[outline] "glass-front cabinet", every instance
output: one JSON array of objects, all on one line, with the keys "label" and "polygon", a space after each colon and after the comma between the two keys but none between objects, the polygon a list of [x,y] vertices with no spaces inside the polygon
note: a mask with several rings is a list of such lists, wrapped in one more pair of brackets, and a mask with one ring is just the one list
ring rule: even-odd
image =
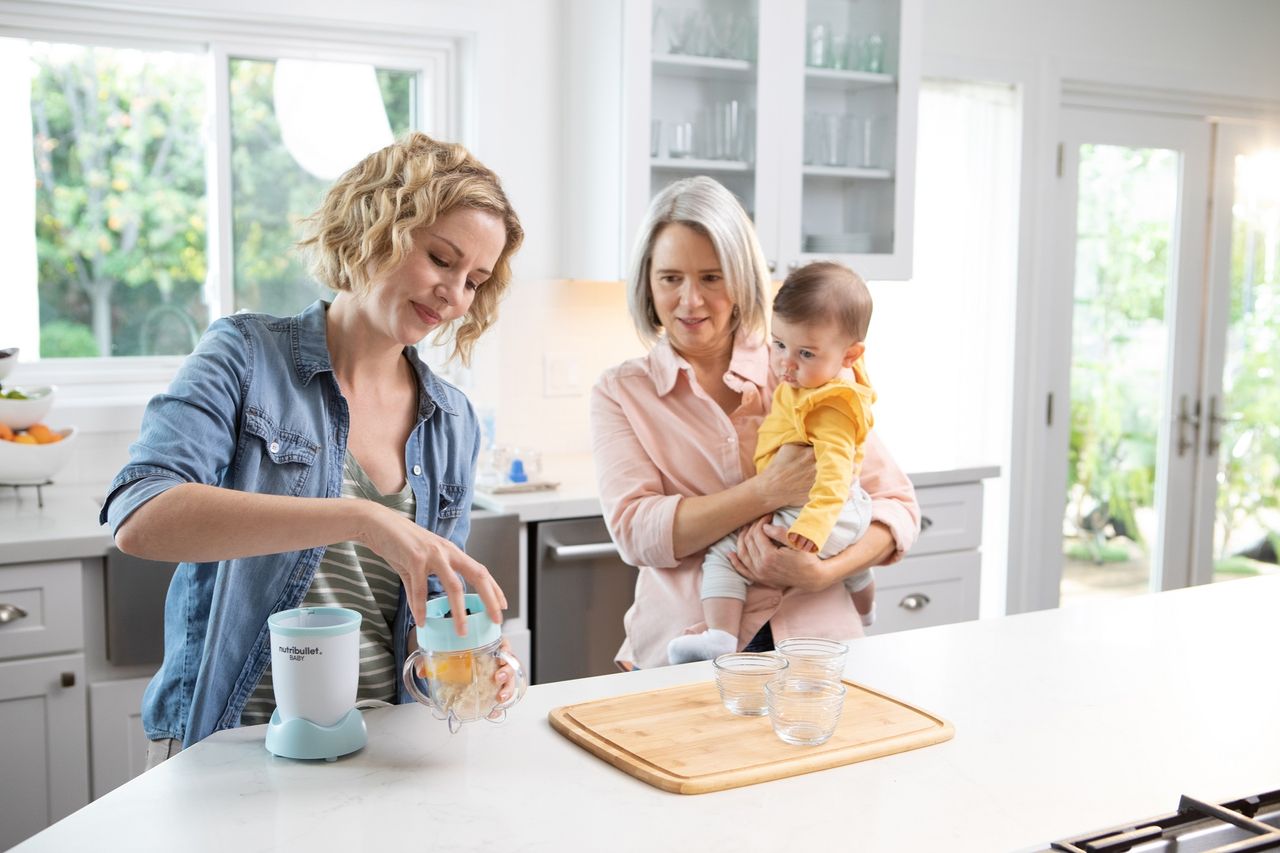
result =
[{"label": "glass-front cabinet", "polygon": [[569,14],[567,173],[573,186],[567,200],[566,274],[577,278],[616,278],[622,275],[649,198],[671,182],[699,173],[717,179],[736,195],[754,221],[766,254],[778,277],[807,260],[835,257],[872,279],[905,279],[910,276],[916,97],[918,85],[918,0],[809,0],[805,4],[775,0],[571,0]]}]

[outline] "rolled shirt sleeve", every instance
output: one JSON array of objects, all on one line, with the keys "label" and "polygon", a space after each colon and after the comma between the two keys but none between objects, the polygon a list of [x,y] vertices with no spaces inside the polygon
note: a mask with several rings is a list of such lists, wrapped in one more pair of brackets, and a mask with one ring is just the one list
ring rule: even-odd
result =
[{"label": "rolled shirt sleeve", "polygon": [[193,352],[182,365],[167,391],[154,397],[146,407],[138,440],[130,446],[130,459],[111,484],[99,518],[110,527],[113,537],[125,520],[143,504],[172,487],[185,483],[217,484],[234,457],[243,395],[249,368],[248,341],[230,317],[213,322]]},{"label": "rolled shirt sleeve", "polygon": [[673,539],[675,512],[681,496],[677,494],[665,495],[662,475],[643,448],[634,428],[614,396],[607,377],[593,388],[590,409],[591,432],[598,490],[607,527],[624,561],[633,566],[649,566],[657,568],[673,568],[680,563],[675,557]]},{"label": "rolled shirt sleeve", "polygon": [[864,448],[864,457],[861,475],[861,486],[872,499],[872,522],[882,522],[892,534],[896,544],[896,550],[883,564],[888,565],[901,559],[915,543],[920,531],[920,511],[912,484],[873,430],[867,436]]}]

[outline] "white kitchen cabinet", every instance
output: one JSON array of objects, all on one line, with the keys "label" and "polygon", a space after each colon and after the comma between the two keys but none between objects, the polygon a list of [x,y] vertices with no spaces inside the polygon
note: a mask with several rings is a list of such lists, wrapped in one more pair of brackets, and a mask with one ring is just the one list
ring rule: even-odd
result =
[{"label": "white kitchen cabinet", "polygon": [[88,763],[85,700],[86,669],[84,655],[80,561],[55,561],[0,566],[0,661],[0,722],[0,839],[0,849],[6,849],[88,803]]},{"label": "white kitchen cabinet", "polygon": [[86,740],[85,671],[83,654],[49,656],[0,663],[0,754],[3,758],[0,775],[0,849],[7,849],[88,803],[88,749]]},{"label": "white kitchen cabinet", "polygon": [[918,488],[917,497],[921,511],[923,529],[915,546],[901,562],[876,570],[877,622],[866,632],[872,635],[970,620],[978,618],[981,563],[979,548],[981,540],[983,491],[981,482]]},{"label": "white kitchen cabinet", "polygon": [[[624,278],[634,239],[651,196],[676,180],[701,173],[715,178],[733,191],[753,218],[765,255],[778,275],[819,256],[840,259],[869,279],[906,279],[911,269],[916,117],[920,49],[918,0],[745,0],[731,4],[710,0],[569,0],[567,18],[567,169],[573,185],[566,199],[565,271],[570,278],[607,279]],[[808,66],[815,34],[839,50],[841,68]],[[874,71],[859,70],[858,47],[874,36],[880,40],[883,54]]]},{"label": "white kitchen cabinet", "polygon": [[89,717],[92,757],[92,796],[95,800],[143,772],[145,767],[148,742],[142,726],[141,717],[142,697],[150,679],[145,677],[93,683],[89,690]]}]

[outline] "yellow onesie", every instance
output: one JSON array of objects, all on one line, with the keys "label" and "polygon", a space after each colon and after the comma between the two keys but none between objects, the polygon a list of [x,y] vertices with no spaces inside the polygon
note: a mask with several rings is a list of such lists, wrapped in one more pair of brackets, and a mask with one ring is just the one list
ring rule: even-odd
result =
[{"label": "yellow onesie", "polygon": [[852,368],[853,380],[840,376],[817,388],[794,388],[786,383],[780,383],[775,392],[770,412],[759,428],[755,460],[757,472],[762,472],[784,444],[805,444],[814,446],[817,474],[809,498],[789,532],[809,539],[821,552],[849,495],[851,485],[860,472],[865,439],[873,424],[871,408],[876,396],[867,377],[863,360],[859,358]]}]

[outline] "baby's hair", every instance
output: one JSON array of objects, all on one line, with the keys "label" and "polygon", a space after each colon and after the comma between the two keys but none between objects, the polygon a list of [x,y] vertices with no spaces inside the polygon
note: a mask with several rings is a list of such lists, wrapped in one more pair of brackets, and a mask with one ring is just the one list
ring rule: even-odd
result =
[{"label": "baby's hair", "polygon": [[835,321],[844,333],[857,342],[865,341],[872,312],[872,298],[864,280],[856,273],[842,264],[828,261],[818,261],[806,265],[792,272],[786,279],[776,295],[773,304],[773,314],[788,322],[808,324]]}]

